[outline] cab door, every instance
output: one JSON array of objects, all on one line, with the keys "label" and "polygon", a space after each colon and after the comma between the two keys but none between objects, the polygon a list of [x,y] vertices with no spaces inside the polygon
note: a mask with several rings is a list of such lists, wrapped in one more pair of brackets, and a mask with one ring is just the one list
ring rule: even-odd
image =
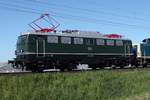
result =
[{"label": "cab door", "polygon": [[45,56],[45,40],[42,38],[38,38],[36,41],[36,50],[37,56]]}]

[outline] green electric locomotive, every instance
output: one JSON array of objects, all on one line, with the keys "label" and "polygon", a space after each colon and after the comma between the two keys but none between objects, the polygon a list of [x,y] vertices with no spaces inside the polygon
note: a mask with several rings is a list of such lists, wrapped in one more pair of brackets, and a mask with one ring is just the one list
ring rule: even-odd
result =
[{"label": "green electric locomotive", "polygon": [[16,52],[15,50],[16,57],[14,60],[13,65],[17,67],[25,68],[26,70],[37,71],[42,71],[45,69],[51,69],[55,68],[63,70],[67,69],[68,70],[76,69],[78,64],[88,64],[91,68],[95,69],[99,67],[100,68],[101,68],[114,65],[117,66],[123,67],[127,65],[129,65],[130,61],[131,54],[132,44],[131,40],[128,39],[116,38],[105,37],[98,32],[81,31],[77,30],[67,30],[63,31],[54,31],[45,33],[37,32],[30,32],[22,33],[18,38],[18,40],[16,46]]}]

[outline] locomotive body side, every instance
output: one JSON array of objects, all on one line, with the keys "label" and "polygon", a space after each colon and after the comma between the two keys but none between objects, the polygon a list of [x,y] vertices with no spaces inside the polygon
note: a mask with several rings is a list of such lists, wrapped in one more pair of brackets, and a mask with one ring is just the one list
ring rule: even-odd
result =
[{"label": "locomotive body side", "polygon": [[15,61],[17,66],[26,67],[27,70],[36,71],[41,71],[48,68],[58,68],[62,70],[66,69],[70,70],[75,69],[78,64],[88,64],[89,66],[90,67],[94,69],[98,67],[101,68],[113,65],[122,67],[128,65],[130,62],[131,55],[132,44],[131,40],[125,39],[113,39],[105,38],[98,36],[85,36],[77,35],[79,36],[74,35],[66,34],[65,35],[53,33],[54,34],[26,34],[19,36],[17,44],[16,53],[16,57]]},{"label": "locomotive body side", "polygon": [[150,65],[150,51],[149,53],[150,49],[150,40],[149,38],[145,39],[142,41],[142,44],[141,42],[137,48],[139,52],[138,51],[138,56],[137,56],[142,66],[145,67],[148,65]]}]

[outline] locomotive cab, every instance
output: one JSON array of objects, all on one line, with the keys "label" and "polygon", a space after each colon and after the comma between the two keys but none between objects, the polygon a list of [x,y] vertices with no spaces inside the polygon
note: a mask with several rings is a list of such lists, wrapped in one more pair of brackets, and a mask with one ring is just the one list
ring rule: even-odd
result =
[{"label": "locomotive cab", "polygon": [[27,47],[28,49],[27,44],[28,46],[27,42],[28,44],[28,39],[27,35],[20,35],[17,40],[15,54],[16,56],[17,57],[12,60],[8,60],[8,64],[11,64],[13,66],[11,67],[22,68],[22,71],[24,69],[25,65],[24,64],[24,60],[25,58],[24,53],[27,52]]},{"label": "locomotive cab", "polygon": [[45,37],[44,35],[30,34],[23,34],[19,36],[16,44],[16,48],[15,53],[16,57],[14,61],[15,64],[14,65],[18,67],[19,65],[21,68],[26,67],[26,70],[30,70],[32,71],[36,69],[34,68],[39,67],[36,65],[40,65],[38,66],[43,67],[44,62],[45,58],[44,59],[45,55]]},{"label": "locomotive cab", "polygon": [[23,35],[19,36],[17,41],[15,53],[16,56],[20,55],[27,51],[27,41],[28,43],[27,35]]}]

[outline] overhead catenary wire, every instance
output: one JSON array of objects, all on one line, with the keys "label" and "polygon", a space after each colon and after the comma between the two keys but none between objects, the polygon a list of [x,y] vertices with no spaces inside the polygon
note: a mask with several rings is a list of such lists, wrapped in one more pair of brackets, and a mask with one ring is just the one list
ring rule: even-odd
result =
[{"label": "overhead catenary wire", "polygon": [[[144,18],[133,16],[126,15],[122,15],[110,12],[107,12],[103,10],[95,10],[84,8],[74,7],[67,5],[58,4],[52,3],[51,4],[47,2],[43,1],[31,0],[26,0],[26,1],[40,4],[41,5],[46,5],[48,7],[52,6],[51,7],[53,6],[59,8],[57,7],[62,8],[76,10],[84,12],[93,13],[97,13],[95,14],[100,13],[105,14],[117,17],[128,19],[130,18],[131,19],[141,21],[145,21],[149,22],[150,20]],[[135,13],[134,11],[133,13]]]},{"label": "overhead catenary wire", "polygon": [[[130,26],[135,27],[145,28],[149,29],[150,28],[146,26],[142,26],[131,24],[122,23],[118,22],[114,22],[109,20],[97,19],[89,18],[80,16],[68,14],[64,14],[67,15],[72,19],[76,19],[82,21],[88,22],[92,23],[92,22],[101,24],[101,22],[105,22],[109,24],[111,24],[115,25],[113,24],[118,25],[129,26],[132,27]],[[4,8],[8,10],[13,10],[22,12],[31,13],[37,14],[41,14],[43,12],[38,12],[42,10],[32,9],[34,8],[29,8],[21,6],[18,7],[20,8],[14,8],[19,6],[15,5],[10,5],[5,3],[4,5],[4,3],[0,3],[0,5],[3,5],[1,6],[0,7],[0,8]],[[60,18],[67,19],[65,17],[61,15],[61,16],[58,14],[60,13],[54,13],[56,14],[51,14],[52,16],[62,17]]]},{"label": "overhead catenary wire", "polygon": [[20,13],[25,13],[36,14],[41,15],[42,13],[34,11],[22,9],[20,9],[12,7],[5,6],[0,4],[0,8],[6,10],[13,11],[22,12]]},{"label": "overhead catenary wire", "polygon": [[[63,7],[64,8],[70,9],[71,8],[73,9],[74,8],[74,10],[82,10],[86,12],[88,11],[91,13],[95,12],[95,13],[98,13],[99,11],[96,11],[96,10],[89,10],[89,9],[85,9],[85,8],[76,8],[76,7],[75,8],[67,5],[67,6],[61,6],[61,5],[54,4],[54,5],[53,4],[49,4],[47,2],[42,2],[42,1],[35,1],[35,0],[25,0],[30,2],[23,2],[23,3],[28,3],[31,2],[34,3],[35,2],[35,3],[39,3],[41,6],[43,4],[47,5],[47,6],[53,6],[56,5],[57,7]],[[130,16],[123,16],[123,15],[119,15],[114,13],[109,13],[109,12],[100,11],[101,13],[104,13],[104,14],[109,14],[109,15],[117,16],[117,17],[122,17],[127,19],[129,19],[129,18],[133,18],[134,20],[139,20],[139,21],[146,21],[146,22],[149,22],[150,20],[144,19],[144,18],[138,18],[138,17],[134,17],[134,18]],[[22,1],[19,0],[15,0],[15,1],[17,1],[17,4],[18,2],[22,2]],[[12,2],[13,4],[14,2]],[[13,0],[14,1],[14,0]],[[23,0],[24,1],[24,0]],[[10,2],[10,1],[9,1]],[[52,12],[52,11],[51,12]]]},{"label": "overhead catenary wire", "polygon": [[[149,19],[147,19],[139,17],[126,15],[122,15],[110,12],[107,12],[102,10],[96,11],[98,10],[93,10],[85,8],[74,7],[66,5],[58,4],[51,3],[51,4],[47,2],[34,0],[20,0],[22,1],[18,0],[15,0],[17,2],[13,2],[15,1],[13,0],[14,1],[9,1],[9,4],[11,2],[12,3],[18,3],[18,2],[23,3],[21,2],[26,3],[27,3],[28,6],[31,2],[32,4],[32,5],[36,3],[37,3],[41,6],[53,7],[58,8],[65,8],[67,11],[67,9],[75,11],[78,11],[87,12],[91,14],[93,13],[97,14],[98,13],[102,13],[104,15],[108,15],[111,16],[109,15],[116,17],[114,18],[129,19],[140,21],[149,23],[148,22],[150,21]],[[52,14],[52,11],[51,12]]]},{"label": "overhead catenary wire", "polygon": [[13,7],[14,8],[15,6],[15,10],[17,7],[17,10],[20,9],[28,10],[38,12],[44,12],[42,10],[34,9],[35,8],[26,7],[18,5],[15,4],[2,2],[0,0],[0,5],[4,6],[10,8],[8,7]]}]

